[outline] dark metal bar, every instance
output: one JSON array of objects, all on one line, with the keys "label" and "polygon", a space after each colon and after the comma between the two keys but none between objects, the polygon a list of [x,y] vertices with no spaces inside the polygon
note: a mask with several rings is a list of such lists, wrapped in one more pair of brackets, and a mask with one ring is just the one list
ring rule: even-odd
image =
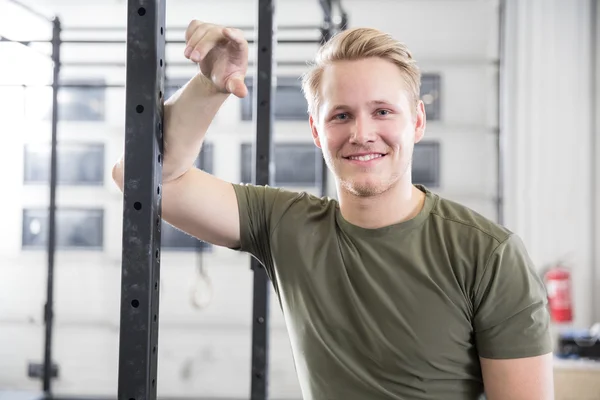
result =
[{"label": "dark metal bar", "polygon": [[[61,44],[80,44],[84,45],[93,44],[101,45],[122,44],[126,44],[127,40],[117,39],[69,39],[61,41]],[[316,44],[320,43],[320,39],[278,39],[277,44]],[[32,40],[7,40],[10,41],[27,45],[38,43],[49,43],[49,40],[37,39]],[[167,40],[165,44],[186,44],[185,40]],[[256,43],[256,40],[252,39],[248,39],[247,41],[250,45]],[[8,41],[6,40],[0,40],[1,41]]]},{"label": "dark metal bar", "polygon": [[40,40],[42,39],[36,40],[26,40],[28,41],[10,39],[6,37],[0,35],[0,42],[6,42],[17,43],[22,45],[29,46],[30,44],[39,43],[52,43],[52,39],[46,40]]},{"label": "dark metal bar", "polygon": [[45,331],[43,372],[43,390],[48,398],[52,395],[51,389],[52,373],[52,332],[54,317],[54,273],[56,241],[56,201],[57,179],[57,139],[58,117],[58,98],[60,67],[60,46],[61,24],[59,17],[53,21],[52,55],[53,63],[52,104],[51,133],[50,176],[49,220],[47,250],[47,285],[46,302],[44,310]]},{"label": "dark metal bar", "polygon": [[505,17],[505,0],[500,0],[498,7],[499,30],[498,33],[498,52],[499,67],[497,70],[497,118],[498,126],[496,138],[497,156],[497,188],[496,207],[497,223],[504,224],[504,146],[503,117],[504,110],[502,104],[504,97],[504,77],[503,73],[505,66],[505,26],[506,22]]},{"label": "dark metal bar", "polygon": [[319,0],[319,3],[322,9],[324,15],[323,17],[324,21],[328,21],[331,22],[332,20],[332,1],[330,0]]},{"label": "dark metal bar", "polygon": [[[321,30],[322,36],[322,43],[324,44],[332,38],[334,34],[334,27],[332,21],[332,0],[319,0],[319,4],[320,4],[323,11],[323,25]],[[326,196],[328,192],[328,172],[329,170],[324,157],[322,157],[321,162],[320,191],[322,196]]]},{"label": "dark metal bar", "polygon": [[[257,53],[257,72],[254,79],[256,88],[253,101],[254,113],[256,117],[256,136],[254,170],[254,182],[258,185],[272,185],[271,169],[273,149],[272,130],[274,123],[274,115],[272,101],[275,97],[275,90],[273,53],[276,45],[275,0],[258,0],[258,7],[257,36],[258,40]],[[251,262],[251,267],[254,272],[253,304],[251,384],[251,400],[266,400],[268,396],[269,322],[269,280],[263,268],[253,256]]]},{"label": "dark metal bar", "polygon": [[[63,28],[65,32],[121,32],[125,30],[125,27],[112,26],[114,27],[104,26],[95,27],[91,26],[72,26]],[[321,28],[315,25],[287,25],[277,27],[278,31],[295,30],[317,30]],[[243,26],[229,26],[232,28],[241,30],[246,31],[254,31],[256,27],[248,25]],[[166,28],[170,31],[185,31],[187,28],[187,26],[169,26]]]},{"label": "dark metal bar", "polygon": [[48,22],[54,22],[54,19],[36,10],[28,5],[25,4],[17,0],[7,0],[11,3],[16,5],[25,10],[32,15],[33,15]]},{"label": "dark metal bar", "polygon": [[[96,67],[100,66],[109,67],[118,67],[122,68],[126,66],[126,62],[110,61],[67,61],[62,63],[62,66],[67,67]],[[308,63],[305,61],[294,61],[291,60],[287,61],[276,61],[277,66],[294,66],[305,67]],[[188,61],[176,61],[174,62],[165,62],[166,66],[171,67],[195,67],[195,63]],[[249,62],[248,66],[251,67],[256,64],[252,62]]]},{"label": "dark metal bar", "polygon": [[125,142],[125,169],[124,186],[121,299],[118,387],[118,400],[155,400],[157,396],[157,364],[160,262],[161,190],[162,179],[163,121],[163,100],[165,40],[165,0],[128,0]]}]

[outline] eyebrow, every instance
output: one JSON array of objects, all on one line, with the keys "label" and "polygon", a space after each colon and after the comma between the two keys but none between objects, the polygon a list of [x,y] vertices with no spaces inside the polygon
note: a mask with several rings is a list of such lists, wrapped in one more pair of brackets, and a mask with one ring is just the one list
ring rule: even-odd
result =
[{"label": "eyebrow", "polygon": [[[392,103],[388,101],[382,100],[374,100],[367,103],[367,104],[371,106],[376,105],[391,105]],[[350,106],[342,104],[338,105],[336,105],[329,111],[336,111],[342,109],[347,109],[351,108]]]}]

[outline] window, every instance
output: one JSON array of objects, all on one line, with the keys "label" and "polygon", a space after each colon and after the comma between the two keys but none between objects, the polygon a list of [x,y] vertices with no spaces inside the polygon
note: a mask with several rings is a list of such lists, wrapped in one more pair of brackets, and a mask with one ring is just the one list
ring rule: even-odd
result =
[{"label": "window", "polygon": [[[96,79],[92,80],[62,80],[61,83],[67,85],[92,85],[92,87],[75,87],[61,86],[58,91],[58,117],[59,121],[104,121],[106,112],[105,101],[105,81],[101,79]],[[48,87],[46,88],[28,88],[27,92],[28,110],[29,116],[33,119],[50,121],[52,116],[52,88]]]},{"label": "window", "polygon": [[164,82],[164,93],[163,97],[165,101],[168,99],[181,88],[190,80],[188,79],[182,79],[176,78],[174,79],[165,79]]},{"label": "window", "polygon": [[199,251],[207,251],[211,249],[211,244],[199,240],[192,236],[191,236],[169,224],[163,220],[161,227],[161,246],[163,249],[172,251],[177,250],[190,251],[194,250]]},{"label": "window", "polygon": [[[304,121],[308,118],[307,110],[308,106],[301,89],[301,81],[296,77],[277,77],[277,87],[275,93],[275,98],[272,102],[273,106],[274,119],[282,121],[293,121],[297,120]],[[254,86],[252,78],[249,78],[245,80],[248,88],[248,95],[242,99],[241,112],[241,117],[243,121],[253,121]]]},{"label": "window", "polygon": [[[166,250],[176,250],[189,251],[193,250],[200,251],[208,251],[211,249],[211,245],[195,238],[176,228],[164,221],[162,221],[161,230],[161,247]],[[208,173],[213,173],[213,152],[214,148],[213,144],[209,142],[205,142],[202,147],[200,154],[195,163],[196,167],[205,171]]]},{"label": "window", "polygon": [[[274,145],[274,153],[273,157],[275,167],[273,184],[277,186],[288,187],[316,187],[320,185],[322,164],[322,156],[320,151],[313,143],[278,143]],[[252,178],[253,164],[253,145],[249,143],[243,143],[241,151],[241,181],[245,183],[250,183],[254,180]]]},{"label": "window", "polygon": [[[65,185],[104,185],[104,145],[93,143],[65,143],[58,143],[57,150],[57,183]],[[24,154],[24,183],[29,184],[50,184],[50,145],[31,145],[25,145]]]},{"label": "window", "polygon": [[431,187],[436,187],[440,185],[440,146],[438,142],[428,141],[424,141],[416,144],[414,148],[412,172],[412,177],[413,183]]},{"label": "window", "polygon": [[424,102],[427,120],[434,121],[441,119],[440,93],[441,89],[441,78],[439,74],[423,74],[421,80],[421,91],[420,96],[422,101]]},{"label": "window", "polygon": [[[65,209],[56,209],[56,225],[55,229],[56,239],[56,248],[64,250],[92,249],[97,250],[102,249],[103,245],[103,221],[104,213],[102,209]],[[49,224],[48,223],[49,214],[48,209],[25,209],[23,212],[22,245],[24,249],[45,249],[47,245]]]},{"label": "window", "polygon": [[213,157],[214,147],[213,143],[209,142],[204,142],[199,155],[195,162],[195,166],[200,169],[208,173],[212,174],[214,165]]}]

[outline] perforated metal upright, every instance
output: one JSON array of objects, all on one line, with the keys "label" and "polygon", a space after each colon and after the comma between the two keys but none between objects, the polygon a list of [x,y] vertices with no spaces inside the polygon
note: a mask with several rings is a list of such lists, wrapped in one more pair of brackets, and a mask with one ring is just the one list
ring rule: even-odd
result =
[{"label": "perforated metal upright", "polygon": [[118,400],[152,400],[156,398],[159,296],[161,204],[162,162],[162,146],[165,34],[165,0],[128,0],[127,35],[125,153],[122,259],[121,306],[119,355]]},{"label": "perforated metal upright", "polygon": [[[258,185],[271,185],[271,178],[273,146],[272,135],[274,116],[272,102],[275,96],[274,78],[275,72],[273,53],[277,43],[275,20],[275,0],[258,0],[257,43],[256,41],[257,61],[253,105],[254,109],[256,132],[256,139],[254,157],[254,182]],[[269,281],[264,269],[256,259],[252,258],[251,267],[254,273],[252,347],[251,390],[251,400],[266,400],[268,396],[268,363],[269,337],[268,333],[269,299]]]}]

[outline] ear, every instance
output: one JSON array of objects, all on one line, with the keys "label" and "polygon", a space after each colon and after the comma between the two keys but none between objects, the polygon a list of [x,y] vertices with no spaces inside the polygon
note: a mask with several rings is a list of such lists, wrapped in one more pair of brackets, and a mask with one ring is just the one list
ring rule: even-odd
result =
[{"label": "ear", "polygon": [[420,100],[417,105],[415,112],[414,124],[415,132],[415,138],[414,142],[417,143],[423,138],[425,132],[426,124],[426,114],[424,105],[423,101]]},{"label": "ear", "polygon": [[317,124],[312,115],[310,115],[309,118],[309,122],[314,143],[318,148],[322,148],[321,145],[317,128]]}]

